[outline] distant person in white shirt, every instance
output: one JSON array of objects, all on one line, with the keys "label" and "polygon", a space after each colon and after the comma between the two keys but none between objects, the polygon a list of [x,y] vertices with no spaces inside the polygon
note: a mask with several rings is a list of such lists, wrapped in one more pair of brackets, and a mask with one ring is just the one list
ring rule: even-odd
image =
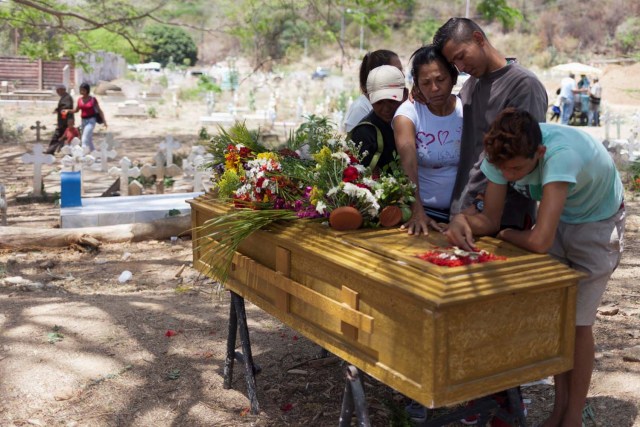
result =
[{"label": "distant person in white shirt", "polygon": [[367,96],[367,78],[371,70],[383,65],[391,65],[396,67],[402,71],[402,64],[398,56],[395,52],[389,50],[381,49],[373,52],[369,52],[363,57],[359,72],[359,83],[362,94],[353,102],[346,114],[344,124],[345,132],[349,132],[366,116],[372,111],[372,106]]},{"label": "distant person in white shirt", "polygon": [[561,82],[561,89],[560,96],[562,101],[561,108],[562,112],[561,117],[561,124],[568,125],[572,114],[574,109],[575,101],[575,94],[580,93],[575,80],[575,75],[571,72],[568,77],[563,78]]}]

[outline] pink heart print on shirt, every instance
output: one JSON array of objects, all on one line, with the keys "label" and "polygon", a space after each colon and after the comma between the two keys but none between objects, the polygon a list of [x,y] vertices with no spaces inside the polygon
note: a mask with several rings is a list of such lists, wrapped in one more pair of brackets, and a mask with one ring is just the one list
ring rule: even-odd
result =
[{"label": "pink heart print on shirt", "polygon": [[438,131],[438,143],[439,141],[440,145],[444,145],[447,141],[448,135],[449,137],[449,132],[447,131]]},{"label": "pink heart print on shirt", "polygon": [[421,147],[425,148],[427,147],[435,141],[435,137],[433,134],[420,131],[416,133],[416,143],[417,147]]}]

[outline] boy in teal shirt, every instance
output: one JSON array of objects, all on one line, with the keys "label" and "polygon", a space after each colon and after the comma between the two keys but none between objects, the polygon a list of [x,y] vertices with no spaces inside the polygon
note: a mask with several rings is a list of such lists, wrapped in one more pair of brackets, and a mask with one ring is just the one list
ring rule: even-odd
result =
[{"label": "boy in teal shirt", "polygon": [[[623,187],[615,165],[603,145],[584,132],[565,126],[549,124],[538,124],[528,112],[508,107],[496,118],[484,139],[486,157],[481,168],[489,181],[485,195],[483,211],[475,215],[460,214],[453,218],[446,233],[450,242],[466,250],[472,250],[474,246],[473,235],[492,235],[499,231],[497,237],[533,252],[546,253],[589,276],[579,281],[577,300],[575,350],[573,369],[555,377],[555,395],[554,410],[543,427],[581,427],[583,410],[592,374],[594,357],[593,322],[608,280],[620,261],[624,228],[625,212],[623,202]],[[499,229],[508,184],[529,198],[539,201],[536,226],[529,230]]]}]

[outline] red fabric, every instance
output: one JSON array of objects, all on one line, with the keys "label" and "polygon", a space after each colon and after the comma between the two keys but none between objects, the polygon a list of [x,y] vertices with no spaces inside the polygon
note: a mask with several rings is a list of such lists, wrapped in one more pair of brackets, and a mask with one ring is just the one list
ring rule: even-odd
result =
[{"label": "red fabric", "polygon": [[78,108],[81,112],[81,118],[90,118],[96,115],[95,111],[94,106],[97,102],[94,97],[90,97],[88,101],[84,102],[81,96],[78,100]]},{"label": "red fabric", "polygon": [[66,144],[70,144],[70,143],[74,137],[80,138],[79,130],[77,128],[73,127],[67,127],[64,133],[65,143]]}]

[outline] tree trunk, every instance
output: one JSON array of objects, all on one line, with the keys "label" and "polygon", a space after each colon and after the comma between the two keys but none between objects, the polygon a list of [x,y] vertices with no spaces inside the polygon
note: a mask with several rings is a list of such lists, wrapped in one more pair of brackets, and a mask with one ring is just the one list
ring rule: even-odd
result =
[{"label": "tree trunk", "polygon": [[187,215],[157,220],[149,223],[141,223],[96,227],[60,229],[41,229],[22,227],[0,227],[0,248],[64,247],[76,244],[96,247],[103,243],[134,242],[154,239],[159,240],[166,239],[172,236],[190,235],[191,229],[191,217]]}]

